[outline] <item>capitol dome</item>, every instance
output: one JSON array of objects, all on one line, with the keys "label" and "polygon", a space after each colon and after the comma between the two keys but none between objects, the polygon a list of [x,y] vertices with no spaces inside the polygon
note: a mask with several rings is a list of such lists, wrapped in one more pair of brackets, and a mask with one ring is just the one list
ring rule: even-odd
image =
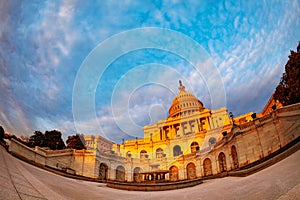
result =
[{"label": "capitol dome", "polygon": [[199,112],[204,109],[203,104],[202,102],[195,97],[192,93],[185,91],[185,87],[183,86],[181,81],[179,81],[179,94],[175,97],[169,110],[169,117],[176,117],[184,115],[190,115],[196,112]]}]

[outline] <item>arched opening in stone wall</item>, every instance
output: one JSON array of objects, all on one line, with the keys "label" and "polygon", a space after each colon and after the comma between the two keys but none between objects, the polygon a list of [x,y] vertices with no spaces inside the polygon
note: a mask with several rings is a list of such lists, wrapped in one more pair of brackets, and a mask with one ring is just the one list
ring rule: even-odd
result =
[{"label": "arched opening in stone wall", "polygon": [[157,159],[163,158],[163,153],[164,153],[162,148],[158,148],[156,151],[156,158],[159,158]]},{"label": "arched opening in stone wall", "polygon": [[206,158],[203,162],[203,166],[204,176],[207,176],[212,175],[212,167],[211,160],[208,158]]},{"label": "arched opening in stone wall", "polygon": [[238,157],[236,148],[233,144],[231,148],[231,153],[233,164],[234,169],[237,169],[239,166]]},{"label": "arched opening in stone wall", "polygon": [[224,153],[222,152],[221,152],[218,157],[219,164],[219,168],[220,172],[224,172],[227,171],[226,162],[226,157]]},{"label": "arched opening in stone wall", "polygon": [[124,182],[125,180],[125,168],[122,166],[118,166],[116,169],[116,180],[119,181]]},{"label": "arched opening in stone wall", "polygon": [[140,153],[140,159],[144,159],[148,157],[147,152],[148,151],[142,150]]},{"label": "arched opening in stone wall", "polygon": [[195,179],[196,177],[196,168],[194,163],[189,163],[186,168],[187,172],[187,179]]},{"label": "arched opening in stone wall", "polygon": [[182,154],[181,147],[178,145],[177,145],[173,147],[173,154],[174,158],[176,156],[178,156]]},{"label": "arched opening in stone wall", "polygon": [[141,172],[141,168],[140,167],[136,167],[135,169],[134,167],[134,172],[133,176],[134,182],[142,182],[142,174],[140,174]]},{"label": "arched opening in stone wall", "polygon": [[178,167],[176,166],[171,166],[169,170],[170,171],[169,174],[170,181],[177,181],[178,179]]},{"label": "arched opening in stone wall", "polygon": [[129,150],[126,154],[126,157],[129,158],[131,157],[131,152]]},{"label": "arched opening in stone wall", "polygon": [[105,163],[101,163],[100,165],[99,172],[99,179],[102,180],[107,180],[108,178],[108,167]]},{"label": "arched opening in stone wall", "polygon": [[200,150],[199,145],[197,142],[192,142],[191,147],[190,145],[191,149],[191,152],[194,153],[195,153]]}]

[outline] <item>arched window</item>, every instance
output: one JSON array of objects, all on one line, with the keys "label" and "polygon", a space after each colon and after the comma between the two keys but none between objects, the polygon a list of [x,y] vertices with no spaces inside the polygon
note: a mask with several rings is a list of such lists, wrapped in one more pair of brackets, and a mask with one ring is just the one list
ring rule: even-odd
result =
[{"label": "arched window", "polygon": [[159,148],[156,150],[156,158],[163,158],[163,149]]},{"label": "arched window", "polygon": [[193,142],[190,147],[191,147],[191,152],[194,153],[200,150],[199,146],[197,142]]},{"label": "arched window", "polygon": [[125,168],[122,166],[118,166],[116,169],[116,180],[119,181],[120,181],[124,182],[125,180]]},{"label": "arched window", "polygon": [[203,166],[204,176],[207,176],[212,175],[212,169],[211,160],[208,158],[206,158],[203,162]]},{"label": "arched window", "polygon": [[170,181],[177,181],[178,179],[178,167],[176,166],[171,166],[169,170],[170,171],[169,174]]},{"label": "arched window", "polygon": [[222,152],[221,152],[218,157],[219,164],[220,172],[225,172],[227,170],[226,163],[226,158],[224,153]]},{"label": "arched window", "polygon": [[176,156],[178,156],[182,154],[181,147],[179,145],[175,145],[177,146],[174,146],[173,150],[173,154],[174,158]]},{"label": "arched window", "polygon": [[126,154],[126,157],[131,157],[131,152],[129,150]]},{"label": "arched window", "polygon": [[143,150],[140,152],[140,158],[143,159],[148,158],[147,151]]}]

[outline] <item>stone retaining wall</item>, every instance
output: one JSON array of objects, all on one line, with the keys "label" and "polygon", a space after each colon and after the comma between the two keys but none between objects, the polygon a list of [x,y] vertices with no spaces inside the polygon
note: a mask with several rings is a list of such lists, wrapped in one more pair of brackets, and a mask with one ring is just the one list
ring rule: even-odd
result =
[{"label": "stone retaining wall", "polygon": [[189,187],[193,187],[193,186],[201,184],[203,181],[202,177],[197,179],[189,180],[172,182],[156,183],[147,183],[149,184],[143,183],[128,183],[112,181],[107,181],[107,187],[118,189],[133,191],[156,191],[171,190],[184,188]]}]

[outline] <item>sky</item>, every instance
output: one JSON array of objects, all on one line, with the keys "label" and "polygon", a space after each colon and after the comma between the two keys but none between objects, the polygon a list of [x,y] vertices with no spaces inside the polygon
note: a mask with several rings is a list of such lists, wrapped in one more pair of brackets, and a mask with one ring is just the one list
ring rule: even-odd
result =
[{"label": "sky", "polygon": [[56,129],[62,132],[64,139],[77,133],[100,135],[118,143],[124,139],[143,138],[143,126],[154,123],[158,120],[166,118],[173,99],[178,92],[178,80],[181,79],[187,91],[194,93],[209,110],[225,107],[236,116],[250,112],[261,112],[279,82],[291,50],[295,50],[300,39],[300,0],[278,1],[137,1],[95,1],[71,0],[67,1],[12,0],[0,2],[0,124],[8,132],[18,135],[31,136],[35,130],[43,131]]}]

